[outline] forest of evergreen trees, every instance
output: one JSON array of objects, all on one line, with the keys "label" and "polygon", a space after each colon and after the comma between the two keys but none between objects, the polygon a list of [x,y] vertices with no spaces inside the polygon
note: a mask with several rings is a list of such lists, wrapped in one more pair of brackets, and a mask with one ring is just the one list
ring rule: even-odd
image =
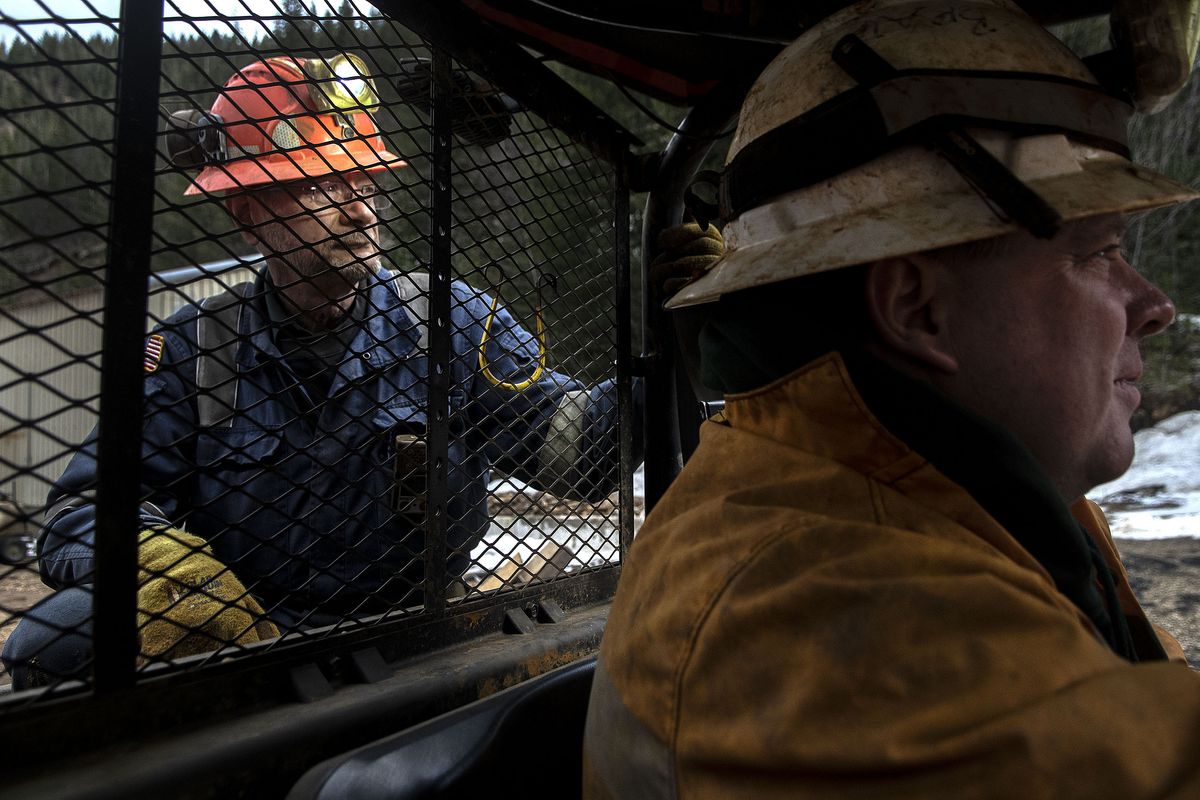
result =
[{"label": "forest of evergreen trees", "polygon": [[[614,338],[612,170],[535,115],[517,112],[506,140],[484,146],[456,140],[454,147],[454,260],[457,276],[484,290],[497,287],[507,306],[530,327],[541,288],[555,363],[586,375],[610,371]],[[102,278],[106,247],[114,115],[116,40],[105,36],[82,37],[65,27],[34,39],[18,37],[0,45],[0,58],[12,79],[0,84],[0,304],[29,294],[22,290],[34,284],[59,294]],[[387,213],[388,257],[394,267],[406,270],[426,263],[429,251],[430,143],[427,108],[400,102],[397,84],[402,62],[430,57],[430,49],[402,25],[378,16],[364,16],[346,1],[332,17],[313,16],[299,0],[284,0],[280,17],[252,41],[235,30],[166,37],[159,94],[163,118],[181,108],[209,109],[217,90],[235,69],[262,57],[279,54],[307,55],[351,51],[367,59],[383,103],[376,117],[389,147],[410,163],[395,176],[381,176],[394,203]],[[161,141],[152,267],[157,270],[210,262],[249,253],[215,198],[184,198],[189,176],[167,165]],[[638,135],[660,148],[668,135],[641,117],[625,115]],[[605,104],[619,94],[599,79],[575,76],[585,92]]]},{"label": "forest of evergreen trees", "polygon": [[[455,267],[460,276],[482,289],[499,282],[505,301],[527,323],[544,276],[565,277],[547,296],[549,322],[571,318],[556,357],[586,371],[596,370],[611,339],[612,191],[610,170],[532,114],[517,113],[508,139],[486,146],[455,143]],[[104,262],[111,162],[116,43],[112,37],[83,38],[64,26],[60,31],[0,41],[0,57],[8,77],[0,87],[0,304],[32,282],[64,289],[99,277]],[[429,57],[428,47],[395,21],[359,13],[347,0],[333,16],[314,16],[300,0],[283,0],[280,16],[252,40],[234,30],[168,37],[164,45],[160,101],[164,114],[186,107],[208,109],[215,91],[236,68],[262,56],[353,51],[367,58],[384,102],[378,117],[390,147],[411,163],[389,186],[395,205],[389,219],[390,257],[395,267],[410,269],[428,259],[430,134],[426,109],[401,103],[393,79],[404,60]],[[232,233],[226,216],[212,198],[183,198],[187,177],[160,160],[153,268],[160,269],[213,261],[245,253],[248,246]],[[1140,267],[1170,293],[1183,313],[1200,314],[1199,203],[1147,215],[1135,222],[1127,246]],[[1200,135],[1194,121],[1200,102],[1200,82],[1194,81],[1165,113],[1136,120],[1131,136],[1137,160],[1200,187]],[[608,82],[555,67],[585,94],[647,143],[646,151],[658,151],[669,136]],[[1185,326],[1153,343],[1163,382],[1195,393],[1196,336]],[[1095,30],[1081,28],[1063,33],[1076,49],[1094,47]],[[656,114],[676,122],[683,111],[648,100]],[[641,197],[633,198],[632,242],[639,243]],[[721,143],[709,160],[719,165]]]},{"label": "forest of evergreen trees", "polygon": [[[109,212],[109,191],[114,115],[116,39],[100,36],[83,39],[64,27],[60,33],[44,33],[36,42],[18,37],[0,46],[0,59],[13,79],[0,82],[0,252],[6,264],[20,275],[32,277],[101,266],[104,256],[104,229]],[[342,3],[341,19],[310,17],[299,0],[287,0],[271,34],[250,41],[239,35],[197,31],[195,36],[169,37],[164,44],[160,101],[163,114],[189,107],[208,109],[218,88],[235,69],[260,57],[283,53],[324,53],[345,49],[378,54],[395,52],[397,57],[428,56],[402,28],[378,18],[357,16],[348,2]],[[206,262],[245,252],[246,246],[228,234],[229,225],[223,212],[210,200],[182,199],[188,176],[172,170],[160,156],[159,210],[155,225],[156,244],[155,269]],[[414,150],[413,137],[423,137],[422,123],[411,112],[401,121],[392,114],[388,122],[392,147]],[[14,288],[12,275],[0,289]]]}]

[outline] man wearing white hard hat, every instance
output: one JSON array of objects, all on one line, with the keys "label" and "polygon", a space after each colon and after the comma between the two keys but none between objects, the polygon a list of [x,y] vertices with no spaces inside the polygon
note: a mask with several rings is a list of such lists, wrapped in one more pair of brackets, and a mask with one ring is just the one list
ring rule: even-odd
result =
[{"label": "man wearing white hard hat", "polygon": [[1174,306],[1124,259],[1120,245],[1128,214],[1194,199],[1197,192],[1129,162],[1124,129],[1134,106],[1161,100],[1144,82],[1124,97],[1102,85],[1076,56],[1008,0],[921,3],[882,0],[846,7],[808,30],[767,68],[746,99],[722,180],[725,257],[673,297],[668,307],[709,304],[699,343],[703,380],[726,393],[725,421],[705,424],[699,448],[644,525],[624,567],[597,667],[585,739],[585,798],[1200,797],[1200,677],[1186,667],[1179,644],[1149,623],[1131,591],[1101,514],[1083,494],[1127,469],[1133,451],[1129,420],[1139,402],[1140,342],[1171,324]]}]

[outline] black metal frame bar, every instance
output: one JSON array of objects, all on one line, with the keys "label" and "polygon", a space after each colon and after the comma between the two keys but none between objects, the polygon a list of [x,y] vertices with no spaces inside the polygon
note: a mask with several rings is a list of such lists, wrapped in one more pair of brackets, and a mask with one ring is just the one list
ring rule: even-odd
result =
[{"label": "black metal frame bar", "polygon": [[450,316],[451,295],[452,151],[451,122],[448,111],[453,85],[451,75],[451,57],[439,47],[433,53],[432,110],[432,213],[429,315],[427,324],[429,330],[427,439],[428,443],[428,493],[426,525],[424,613],[440,614],[445,610],[447,585],[447,532],[448,482],[446,457],[449,440]]},{"label": "black metal frame bar", "polygon": [[637,465],[633,463],[633,448],[632,444],[633,416],[631,383],[632,367],[632,278],[630,270],[630,196],[627,165],[619,165],[614,184],[614,243],[617,260],[616,295],[618,408],[620,429],[622,433],[619,444],[620,481],[620,550],[622,561],[632,543],[634,527],[634,502],[632,475]]},{"label": "black metal frame bar", "polygon": [[[646,378],[646,512],[650,511],[679,472],[698,442],[698,427],[703,420],[699,401],[678,358],[679,349],[673,317],[661,307],[662,298],[656,287],[648,285],[648,270],[643,270],[643,301],[645,338],[649,369]],[[664,151],[646,201],[642,235],[644,265],[648,265],[656,254],[655,241],[659,232],[682,221],[684,214],[684,194],[714,143],[714,138],[734,120],[749,85],[731,82],[722,84],[687,114]]]},{"label": "black metal frame bar", "polygon": [[166,666],[151,673],[130,693],[86,698],[93,711],[86,716],[78,715],[78,697],[67,697],[56,703],[20,703],[21,697],[9,697],[0,707],[0,731],[20,732],[23,768],[53,763],[111,741],[131,739],[179,722],[194,728],[211,719],[227,715],[229,708],[253,709],[297,701],[290,675],[298,668],[316,664],[334,687],[361,682],[351,666],[351,655],[374,648],[387,665],[400,665],[412,658],[502,631],[506,612],[553,600],[568,612],[568,619],[613,595],[619,575],[619,567],[613,566],[539,585],[456,604],[444,616],[410,615],[382,625],[368,620],[340,631],[336,637],[317,637],[306,641],[303,634],[292,634],[298,645],[289,647],[252,646],[246,656],[208,665],[203,670],[183,671]]},{"label": "black metal frame bar", "polygon": [[[233,663],[213,668],[223,674],[177,674],[143,684],[128,698],[99,696],[83,719],[66,703],[25,708],[12,730],[27,758],[6,774],[6,790],[23,797],[106,797],[179,796],[184,789],[187,796],[282,796],[299,775],[316,762],[407,727],[590,654],[598,647],[608,610],[606,604],[579,607],[561,624],[538,624],[530,634],[503,634],[490,627],[482,636],[478,626],[504,609],[487,610],[488,619],[459,614],[454,639],[430,649],[430,629],[443,628],[447,620],[420,619],[409,631],[411,641],[425,646],[382,678],[365,677],[355,666],[354,653],[311,657],[305,666],[337,683],[342,691],[335,702],[296,703],[283,663]],[[162,735],[161,722],[175,723],[174,736]],[[616,571],[609,568],[606,583],[611,593]],[[129,748],[128,743],[140,739],[141,746]]]},{"label": "black metal frame bar", "polygon": [[106,276],[100,400],[101,424],[99,428],[94,615],[94,688],[97,693],[119,691],[134,684],[138,639],[136,619],[137,537],[141,466],[141,449],[129,445],[142,439],[143,371],[141,355],[144,348],[154,208],[154,186],[163,11],[161,0],[123,0],[121,8],[111,209]]}]

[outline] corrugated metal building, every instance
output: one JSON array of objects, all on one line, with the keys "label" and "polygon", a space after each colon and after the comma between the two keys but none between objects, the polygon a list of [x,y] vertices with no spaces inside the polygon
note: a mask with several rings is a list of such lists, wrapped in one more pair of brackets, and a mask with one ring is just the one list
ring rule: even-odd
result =
[{"label": "corrugated metal building", "polygon": [[[52,482],[61,474],[74,450],[95,425],[100,384],[100,353],[103,311],[103,288],[98,286],[57,297],[43,296],[0,308],[0,490],[32,512],[43,506]],[[225,287],[252,279],[261,258],[234,259],[157,273],[150,280],[148,328],[171,314],[186,302],[216,294]]]}]

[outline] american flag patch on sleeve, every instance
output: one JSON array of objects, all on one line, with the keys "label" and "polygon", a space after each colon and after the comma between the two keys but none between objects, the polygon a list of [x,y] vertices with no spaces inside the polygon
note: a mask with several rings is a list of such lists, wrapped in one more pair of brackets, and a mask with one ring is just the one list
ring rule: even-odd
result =
[{"label": "american flag patch on sleeve", "polygon": [[146,373],[153,373],[158,369],[159,363],[163,352],[164,340],[161,335],[154,334],[148,337],[145,349],[144,360],[144,369]]}]

